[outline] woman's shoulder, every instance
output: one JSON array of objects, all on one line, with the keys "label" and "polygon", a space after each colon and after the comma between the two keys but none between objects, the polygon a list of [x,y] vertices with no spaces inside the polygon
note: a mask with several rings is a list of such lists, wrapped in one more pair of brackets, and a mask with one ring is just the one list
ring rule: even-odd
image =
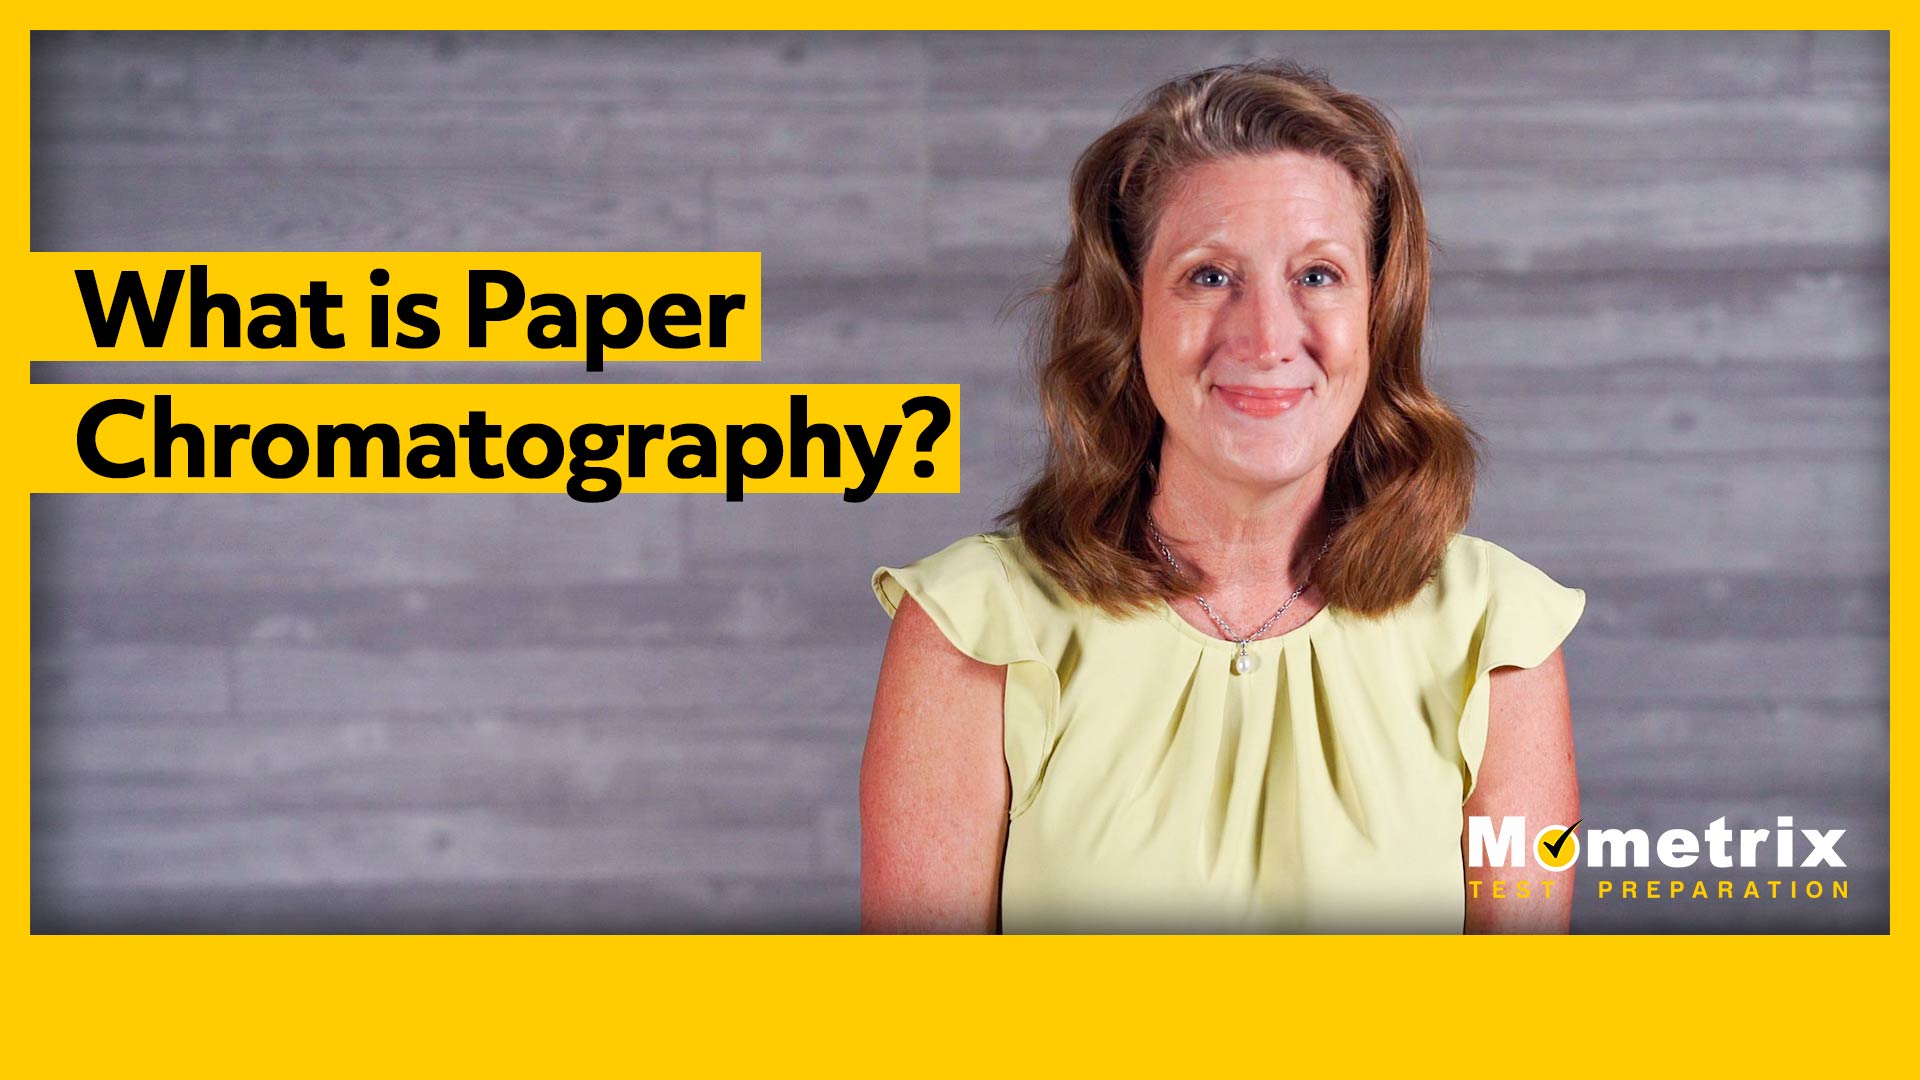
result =
[{"label": "woman's shoulder", "polygon": [[[896,569],[915,569],[922,573],[958,578],[990,576],[1004,571],[1000,569],[1000,557],[987,533],[975,533],[960,537],[935,550],[900,564]],[[882,567],[875,571],[893,569],[897,567]]]},{"label": "woman's shoulder", "polygon": [[1450,588],[1456,593],[1466,592],[1491,600],[1502,594],[1525,594],[1545,592],[1563,588],[1543,570],[1500,544],[1462,532],[1455,535],[1449,542],[1435,580],[1442,589]]},{"label": "woman's shoulder", "polygon": [[1460,532],[1451,538],[1428,585],[1391,617],[1399,626],[1416,626],[1444,639],[1448,647],[1484,640],[1513,638],[1558,644],[1584,611],[1585,591],[1563,585],[1542,569],[1494,541]]},{"label": "woman's shoulder", "polygon": [[1034,557],[1016,526],[1009,525],[1000,529],[978,534],[999,553],[1011,578],[1025,591],[1051,600],[1064,595],[1055,581]]},{"label": "woman's shoulder", "polygon": [[1052,584],[1049,578],[1033,559],[1013,527],[1000,530],[978,532],[961,537],[930,553],[898,566],[881,566],[874,571],[875,581],[907,571],[922,581],[988,590],[1006,586],[1025,598],[1046,593]]},{"label": "woman's shoulder", "polygon": [[1062,614],[1059,594],[1044,571],[1036,565],[1012,528],[966,535],[931,553],[901,565],[877,567],[872,574],[873,592],[891,617],[904,596],[910,595],[964,652],[992,663],[1038,658],[1037,640],[1050,639],[1049,622]]}]

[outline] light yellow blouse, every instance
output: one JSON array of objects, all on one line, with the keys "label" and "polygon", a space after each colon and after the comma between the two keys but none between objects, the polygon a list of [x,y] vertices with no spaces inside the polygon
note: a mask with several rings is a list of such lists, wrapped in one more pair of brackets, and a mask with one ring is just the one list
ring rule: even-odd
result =
[{"label": "light yellow blouse", "polygon": [[1004,703],[1004,750],[1013,792],[1001,886],[1003,932],[1460,932],[1463,922],[1462,807],[1480,763],[1488,722],[1488,671],[1499,666],[1533,667],[1550,657],[1583,612],[1586,598],[1495,544],[1462,534],[1452,539],[1437,576],[1403,608],[1371,620],[1330,606],[1293,631],[1250,643],[1260,664],[1245,676],[1229,670],[1235,644],[1202,633],[1163,602],[1149,613],[1118,620],[1063,593],[1011,530],[971,535],[907,566],[876,568],[871,587],[890,617],[909,592],[955,646],[978,661],[1008,666]]}]

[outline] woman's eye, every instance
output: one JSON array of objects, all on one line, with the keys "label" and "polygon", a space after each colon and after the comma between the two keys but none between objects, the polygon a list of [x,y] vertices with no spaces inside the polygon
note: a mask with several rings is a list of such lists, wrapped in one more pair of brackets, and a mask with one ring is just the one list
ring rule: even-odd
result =
[{"label": "woman's eye", "polygon": [[1227,273],[1217,267],[1208,266],[1197,269],[1189,275],[1189,280],[1193,283],[1208,288],[1219,288],[1229,284],[1231,279]]},{"label": "woman's eye", "polygon": [[1337,273],[1328,267],[1313,267],[1303,273],[1301,278],[1302,282],[1314,287],[1324,287],[1336,283],[1338,279]]}]

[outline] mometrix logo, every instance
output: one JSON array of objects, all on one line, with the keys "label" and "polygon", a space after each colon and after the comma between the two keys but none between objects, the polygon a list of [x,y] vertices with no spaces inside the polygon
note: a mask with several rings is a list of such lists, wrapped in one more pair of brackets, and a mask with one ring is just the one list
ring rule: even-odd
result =
[{"label": "mometrix logo", "polygon": [[1526,844],[1527,828],[1524,816],[1503,817],[1496,831],[1491,818],[1473,815],[1468,819],[1467,864],[1471,867],[1525,867],[1528,855],[1540,869],[1559,873],[1574,865],[1584,847],[1589,867],[1650,867],[1650,854],[1656,854],[1663,867],[1682,869],[1694,866],[1704,853],[1711,867],[1724,868],[1847,866],[1835,849],[1845,830],[1794,829],[1792,817],[1779,817],[1775,829],[1728,829],[1725,816],[1714,820],[1700,833],[1684,829],[1665,830],[1654,842],[1643,829],[1586,829],[1584,843],[1576,831],[1582,823],[1549,825],[1531,834],[1532,845]]},{"label": "mometrix logo", "polygon": [[[1497,829],[1489,817],[1472,815],[1468,820],[1467,857],[1468,867],[1528,867],[1528,862],[1549,873],[1560,874],[1578,864],[1584,848],[1587,867],[1648,868],[1656,854],[1662,866],[1678,870],[1700,865],[1693,880],[1616,875],[1597,881],[1594,894],[1601,899],[1643,900],[1662,899],[1848,899],[1850,882],[1842,878],[1806,879],[1804,875],[1765,880],[1757,875],[1740,880],[1708,873],[1708,867],[1725,869],[1846,867],[1836,848],[1845,830],[1795,829],[1791,817],[1778,817],[1776,829],[1729,829],[1723,816],[1698,833],[1684,829],[1666,830],[1655,841],[1642,829],[1588,829],[1581,833],[1582,820],[1565,827],[1557,823],[1530,832],[1523,816],[1503,817]],[[1494,899],[1541,897],[1551,898],[1553,879],[1512,880],[1488,879],[1487,895]],[[1470,877],[1467,884],[1473,898],[1482,896],[1480,877]]]}]

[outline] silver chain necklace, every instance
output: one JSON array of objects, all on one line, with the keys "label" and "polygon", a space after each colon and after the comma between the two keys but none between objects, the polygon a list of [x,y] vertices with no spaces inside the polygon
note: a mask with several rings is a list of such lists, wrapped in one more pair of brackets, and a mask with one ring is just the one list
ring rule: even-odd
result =
[{"label": "silver chain necklace", "polygon": [[[1258,667],[1259,658],[1248,650],[1248,643],[1261,637],[1311,585],[1313,568],[1331,545],[1332,536],[1330,532],[1310,563],[1301,583],[1278,609],[1254,632],[1244,637],[1239,636],[1218,615],[1204,597],[1194,594],[1194,598],[1227,638],[1239,647],[1229,666],[1235,674],[1249,674]],[[1170,565],[1178,572],[1181,568],[1169,550],[1149,512],[1147,519],[1149,530],[1155,542]]]}]

